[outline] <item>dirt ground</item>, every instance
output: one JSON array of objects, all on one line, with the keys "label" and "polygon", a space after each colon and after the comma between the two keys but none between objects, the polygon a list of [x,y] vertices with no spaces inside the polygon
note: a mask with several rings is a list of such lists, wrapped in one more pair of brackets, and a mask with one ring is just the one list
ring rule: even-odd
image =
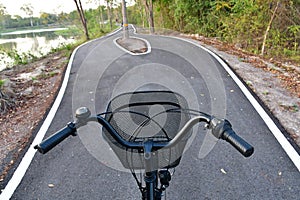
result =
[{"label": "dirt ground", "polygon": [[38,61],[25,65],[17,66],[9,70],[0,71],[0,80],[5,80],[4,87],[1,92],[8,93],[10,97],[14,99],[15,107],[0,115],[0,182],[3,181],[8,171],[14,164],[17,159],[32,137],[32,133],[43,119],[55,98],[61,82],[66,67],[68,62],[68,58],[65,52],[60,52],[48,56]]},{"label": "dirt ground", "polygon": [[[60,52],[48,56],[40,60],[30,64],[15,67],[13,69],[0,72],[0,80],[5,79],[5,87],[7,92],[14,97],[17,106],[4,114],[0,114],[0,184],[14,164],[24,148],[32,139],[32,135],[38,124],[42,121],[55,98],[65,71],[67,65],[68,59],[65,52]],[[253,90],[285,128],[296,142],[300,146],[300,110],[300,66],[272,60],[265,60],[259,57],[244,52],[236,47],[225,44],[213,39],[204,38],[196,35],[189,35],[188,37],[198,40],[200,43],[218,54],[229,63],[232,68],[241,76],[246,84]]]}]

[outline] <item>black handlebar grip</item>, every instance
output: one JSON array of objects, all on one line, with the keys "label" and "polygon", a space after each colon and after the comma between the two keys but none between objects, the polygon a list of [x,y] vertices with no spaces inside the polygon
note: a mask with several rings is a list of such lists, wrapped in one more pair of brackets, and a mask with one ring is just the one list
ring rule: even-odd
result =
[{"label": "black handlebar grip", "polygon": [[66,127],[60,130],[43,141],[39,144],[34,147],[36,149],[41,153],[44,154],[46,153],[54,147],[61,142],[66,138],[71,135],[75,136],[76,134],[76,128],[74,123],[72,122],[70,122]]},{"label": "black handlebar grip", "polygon": [[252,155],[254,151],[254,150],[253,146],[252,146],[240,137],[231,129],[228,129],[224,131],[222,135],[222,139],[226,140],[228,142],[234,147],[243,155],[246,157],[248,157]]}]

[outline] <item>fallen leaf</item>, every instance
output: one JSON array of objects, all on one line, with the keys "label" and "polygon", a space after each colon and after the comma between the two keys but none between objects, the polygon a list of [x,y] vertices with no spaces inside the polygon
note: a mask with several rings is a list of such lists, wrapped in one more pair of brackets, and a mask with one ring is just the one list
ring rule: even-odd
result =
[{"label": "fallen leaf", "polygon": [[224,174],[228,174],[227,173],[222,167],[220,171]]}]

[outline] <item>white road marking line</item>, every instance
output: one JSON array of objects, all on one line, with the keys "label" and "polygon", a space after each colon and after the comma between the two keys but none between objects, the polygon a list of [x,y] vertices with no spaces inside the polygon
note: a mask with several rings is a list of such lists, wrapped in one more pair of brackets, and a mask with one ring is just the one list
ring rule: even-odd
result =
[{"label": "white road marking line", "polygon": [[[21,182],[26,172],[29,167],[36,152],[34,148],[35,145],[40,143],[43,139],[47,131],[50,126],[53,119],[57,111],[66,90],[74,57],[79,48],[95,40],[92,40],[78,46],[73,52],[70,58],[65,74],[64,79],[58,94],[53,105],[50,110],[46,118],[43,123],[34,140],[25,154],[16,170],[6,186],[0,195],[0,200],[9,200],[18,186]],[[121,29],[117,29],[117,30],[103,37],[108,37],[117,33]]]}]

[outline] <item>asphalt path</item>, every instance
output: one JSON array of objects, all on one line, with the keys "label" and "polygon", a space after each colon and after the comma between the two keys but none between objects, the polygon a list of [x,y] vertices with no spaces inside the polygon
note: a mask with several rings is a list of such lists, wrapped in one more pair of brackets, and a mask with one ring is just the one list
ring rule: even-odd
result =
[{"label": "asphalt path", "polygon": [[[255,154],[249,158],[245,158],[224,141],[219,141],[215,146],[213,141],[210,147],[204,148],[210,152],[203,158],[199,158],[199,151],[206,132],[201,129],[197,130],[199,134],[193,138],[173,176],[167,194],[167,199],[297,199],[300,195],[300,173],[248,100],[218,61],[200,47],[184,40],[163,36],[137,35],[145,39],[151,44],[151,53],[137,56],[128,54],[117,47],[114,40],[122,35],[117,33],[112,35],[92,41],[78,49],[73,61],[68,86],[59,108],[48,131],[47,136],[64,126],[73,119],[74,110],[80,106],[88,106],[93,113],[105,111],[107,104],[112,97],[123,92],[161,86],[183,93],[191,107],[229,119],[233,126],[235,131],[255,147]],[[102,149],[108,147],[103,144],[97,146],[98,137],[93,142],[90,136],[85,139],[83,127],[79,132],[80,137],[73,137],[69,138],[45,155],[36,154],[22,181],[10,199],[43,200],[62,199],[140,199],[140,194],[135,182],[130,173],[111,168],[106,159],[113,155]],[[102,153],[107,155],[98,155]]]}]

